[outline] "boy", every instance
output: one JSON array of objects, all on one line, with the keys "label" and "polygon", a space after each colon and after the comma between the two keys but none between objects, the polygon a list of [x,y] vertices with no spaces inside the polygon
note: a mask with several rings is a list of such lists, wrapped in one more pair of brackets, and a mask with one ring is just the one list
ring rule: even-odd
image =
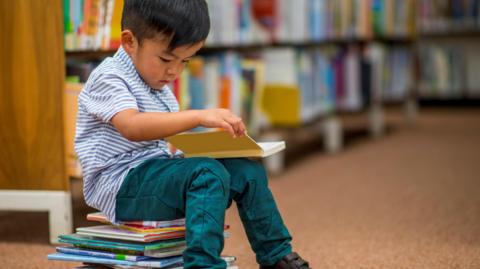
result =
[{"label": "boy", "polygon": [[225,211],[235,199],[248,237],[261,268],[309,268],[307,263],[291,250],[291,238],[282,220],[267,184],[267,178],[263,167],[257,163],[246,159],[184,158],[170,149],[162,138],[200,126],[226,129],[234,136],[242,136],[246,129],[241,119],[226,109],[191,110],[179,112],[178,103],[166,85],[179,75],[187,62],[202,46],[208,34],[210,25],[207,6],[205,0],[125,0],[122,21],[121,46],[113,58],[108,58],[93,71],[80,95],[75,145],[84,173],[84,193],[86,202],[91,206],[100,210],[114,223],[120,220],[168,220],[185,217],[187,247],[184,253],[184,268],[225,268],[227,264],[219,257],[223,247],[223,232]]}]

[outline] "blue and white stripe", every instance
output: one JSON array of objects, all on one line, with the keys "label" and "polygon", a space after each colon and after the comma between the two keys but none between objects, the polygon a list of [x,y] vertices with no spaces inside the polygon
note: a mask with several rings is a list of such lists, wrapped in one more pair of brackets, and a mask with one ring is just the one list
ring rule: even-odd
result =
[{"label": "blue and white stripe", "polygon": [[179,156],[172,156],[165,141],[161,140],[138,142],[132,142],[123,137],[114,127],[111,122],[112,117],[118,112],[128,109],[135,109],[141,112],[175,112],[179,110],[178,103],[170,89],[166,87],[159,91],[149,87],[138,74],[128,54],[121,47],[113,57],[107,58],[93,71],[79,96],[75,144],[75,149],[82,167],[84,184],[83,192],[87,204],[103,212],[111,222],[116,223],[115,214],[115,198],[120,187],[129,170],[153,157],[168,158]]}]

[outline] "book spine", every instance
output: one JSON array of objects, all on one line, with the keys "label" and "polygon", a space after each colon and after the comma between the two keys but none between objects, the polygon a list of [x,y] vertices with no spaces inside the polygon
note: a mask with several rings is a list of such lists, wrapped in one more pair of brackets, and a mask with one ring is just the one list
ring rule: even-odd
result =
[{"label": "book spine", "polygon": [[176,257],[172,258],[167,258],[157,261],[140,261],[136,262],[136,266],[151,267],[162,268],[164,267],[182,263],[183,261],[183,257]]},{"label": "book spine", "polygon": [[78,255],[59,253],[54,253],[56,254],[51,254],[47,256],[49,260],[59,260],[64,261],[83,262],[92,263],[105,264],[120,265],[131,266],[135,266],[137,262],[128,261],[116,260],[112,259],[95,257]]},{"label": "book spine", "polygon": [[137,261],[142,260],[139,256],[135,256],[122,254],[117,254],[98,251],[86,250],[79,249],[75,248],[57,247],[56,250],[60,253],[79,255],[86,256],[97,257],[102,258],[106,258],[118,260],[133,261]]}]

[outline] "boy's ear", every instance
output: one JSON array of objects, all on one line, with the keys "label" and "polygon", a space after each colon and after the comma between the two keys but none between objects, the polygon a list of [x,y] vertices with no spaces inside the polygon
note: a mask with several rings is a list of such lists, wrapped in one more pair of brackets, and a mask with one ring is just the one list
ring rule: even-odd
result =
[{"label": "boy's ear", "polygon": [[131,31],[129,30],[125,30],[121,32],[121,42],[122,46],[124,49],[128,54],[132,54],[136,49],[136,48],[138,45],[138,43],[135,37]]}]

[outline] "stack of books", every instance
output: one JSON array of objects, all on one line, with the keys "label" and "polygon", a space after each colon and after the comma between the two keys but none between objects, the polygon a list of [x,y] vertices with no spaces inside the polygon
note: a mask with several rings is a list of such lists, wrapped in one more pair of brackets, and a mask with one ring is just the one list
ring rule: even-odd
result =
[{"label": "stack of books", "polygon": [[[109,223],[104,215],[100,213],[92,213],[87,215],[87,219],[103,223],[103,225],[77,228],[75,234],[59,236],[59,243],[69,244],[65,246],[59,246],[56,253],[48,255],[49,260],[83,262],[83,269],[92,268],[161,268],[178,269],[183,268],[183,259],[182,254],[186,247],[185,236],[185,219],[179,219],[171,221],[139,221],[123,222],[118,225],[113,225]],[[229,269],[238,269],[234,264],[236,258],[232,256],[224,256],[223,258],[227,263]]]}]

